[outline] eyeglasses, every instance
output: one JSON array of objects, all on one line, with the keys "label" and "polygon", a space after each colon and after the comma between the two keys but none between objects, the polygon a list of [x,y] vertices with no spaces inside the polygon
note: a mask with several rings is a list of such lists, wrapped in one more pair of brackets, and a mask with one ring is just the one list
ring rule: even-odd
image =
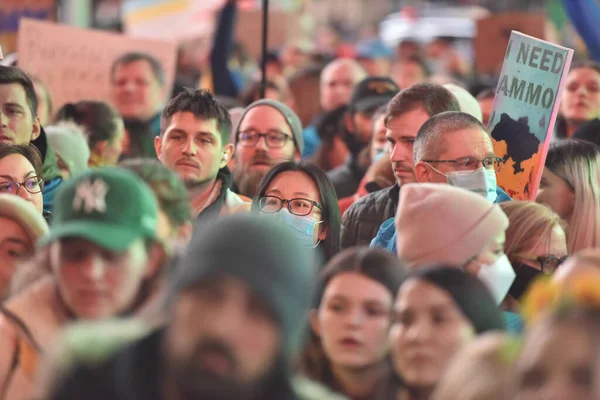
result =
[{"label": "eyeglasses", "polygon": [[293,139],[285,133],[275,130],[271,130],[265,133],[261,133],[256,131],[244,131],[239,134],[239,142],[242,146],[247,147],[252,147],[256,146],[262,136],[263,138],[264,136],[267,147],[272,148],[280,148],[284,147],[288,140]]},{"label": "eyeglasses", "polygon": [[462,170],[477,170],[480,164],[486,169],[491,170],[495,170],[498,174],[502,169],[502,167],[505,161],[501,158],[497,157],[488,157],[481,160],[473,157],[463,157],[453,160],[421,160],[429,163],[449,163],[454,165],[457,169]]},{"label": "eyeglasses", "polygon": [[537,262],[540,266],[541,272],[548,274],[553,274],[560,266],[560,265],[564,263],[568,257],[566,256],[558,257],[554,255],[548,255],[544,256],[541,256],[534,259],[529,259],[525,257],[520,257],[526,260],[533,261]]},{"label": "eyeglasses", "polygon": [[43,181],[40,177],[34,176],[22,182],[15,182],[8,180],[0,181],[0,193],[7,193],[18,194],[21,187],[31,194],[35,194],[41,192],[43,188]]},{"label": "eyeglasses", "polygon": [[322,206],[318,203],[312,200],[303,198],[284,199],[274,196],[266,196],[259,199],[259,207],[262,212],[267,213],[275,213],[280,211],[286,202],[288,210],[293,214],[300,216],[304,216],[308,215],[312,212],[314,207],[316,207],[320,210],[322,210]]}]

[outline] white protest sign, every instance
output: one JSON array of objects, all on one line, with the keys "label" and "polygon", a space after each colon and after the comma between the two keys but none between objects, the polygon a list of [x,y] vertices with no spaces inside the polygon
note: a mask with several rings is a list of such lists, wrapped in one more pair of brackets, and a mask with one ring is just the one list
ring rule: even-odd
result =
[{"label": "white protest sign", "polygon": [[99,31],[81,29],[57,24],[29,19],[21,19],[18,38],[19,66],[27,72],[41,79],[48,86],[56,110],[67,102],[74,102],[82,100],[96,100],[110,102],[110,69],[113,61],[123,54],[129,52],[139,52],[146,53],[156,58],[161,64],[165,72],[166,90],[165,102],[170,95],[175,75],[177,50],[175,43],[133,38],[127,36]]}]

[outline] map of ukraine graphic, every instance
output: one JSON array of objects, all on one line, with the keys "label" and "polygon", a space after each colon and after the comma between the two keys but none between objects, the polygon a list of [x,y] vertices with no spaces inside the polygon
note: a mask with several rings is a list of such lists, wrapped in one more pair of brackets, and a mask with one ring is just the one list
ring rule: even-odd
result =
[{"label": "map of ukraine graphic", "polygon": [[530,130],[528,117],[521,117],[517,120],[512,119],[508,114],[502,113],[499,121],[492,130],[491,134],[494,140],[499,141],[505,141],[507,145],[507,152],[503,159],[506,163],[510,157],[513,161],[514,175],[525,171],[520,165],[534,156],[539,150],[540,141]]}]

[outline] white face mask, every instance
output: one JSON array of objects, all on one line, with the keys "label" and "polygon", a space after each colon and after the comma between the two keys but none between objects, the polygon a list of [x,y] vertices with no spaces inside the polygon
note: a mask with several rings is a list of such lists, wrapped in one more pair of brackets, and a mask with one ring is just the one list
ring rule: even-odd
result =
[{"label": "white face mask", "polygon": [[497,197],[497,187],[496,174],[494,170],[488,170],[482,167],[474,171],[457,171],[449,172],[445,174],[448,184],[468,190],[486,197],[491,203],[495,202]]},{"label": "white face mask", "polygon": [[506,255],[504,255],[496,260],[496,262],[490,265],[483,265],[476,276],[487,285],[498,305],[501,304],[508,292],[516,276],[515,272]]}]

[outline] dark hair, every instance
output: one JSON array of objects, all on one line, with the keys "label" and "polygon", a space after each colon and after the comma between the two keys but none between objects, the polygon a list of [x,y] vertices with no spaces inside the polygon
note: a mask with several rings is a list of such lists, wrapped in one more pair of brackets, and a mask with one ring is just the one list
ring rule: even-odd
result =
[{"label": "dark hair", "polygon": [[487,134],[485,128],[481,122],[470,114],[458,111],[448,111],[433,116],[424,123],[419,130],[415,139],[413,154],[415,162],[428,158],[437,158],[439,151],[445,147],[442,135],[445,133],[465,129],[480,129],[482,133]]},{"label": "dark hair", "polygon": [[55,122],[64,121],[71,121],[84,128],[89,146],[92,150],[97,143],[105,141],[113,142],[117,134],[119,125],[118,122],[121,118],[117,111],[111,106],[106,103],[97,101],[81,101],[77,103],[67,103],[57,111],[55,118]]},{"label": "dark hair", "polygon": [[448,265],[435,265],[428,268],[419,269],[413,272],[405,282],[413,279],[425,281],[438,287],[448,293],[452,298],[457,306],[473,325],[478,335],[487,331],[496,330],[503,331],[505,327],[502,314],[491,293],[485,284],[474,275],[469,274],[454,266]]},{"label": "dark hair", "polygon": [[428,83],[420,83],[403,90],[393,97],[388,104],[386,112],[385,124],[388,126],[390,120],[421,107],[431,116],[447,111],[460,111],[460,105],[454,95],[447,89],[440,85]]},{"label": "dark hair", "polygon": [[20,155],[26,158],[32,165],[34,169],[37,177],[44,178],[43,165],[42,157],[38,149],[32,144],[4,144],[0,143],[0,159],[4,158],[11,155],[16,154]]},{"label": "dark hair", "polygon": [[[239,99],[242,104],[242,107],[247,107],[254,102],[261,99],[261,89],[262,85],[261,81],[255,81],[249,84],[246,89],[240,94]],[[266,90],[270,90],[269,89],[277,91],[279,95],[278,101],[283,101],[286,96],[285,95],[284,90],[271,80],[267,80],[266,85]]]},{"label": "dark hair", "polygon": [[[390,293],[393,299],[397,296],[399,287],[408,274],[405,267],[397,257],[381,249],[362,247],[354,247],[342,251],[329,261],[320,274],[314,307],[316,309],[320,307],[325,290],[331,281],[338,275],[348,272],[355,272],[383,285]],[[310,342],[304,352],[300,361],[302,371],[312,380],[328,386],[332,385],[333,376],[331,372],[331,367],[322,347],[319,337],[311,329]]]},{"label": "dark hair", "polygon": [[570,66],[569,73],[575,70],[580,69],[591,69],[595,71],[600,74],[600,63],[596,62],[592,60],[578,60],[580,61],[576,61]]},{"label": "dark hair", "polygon": [[33,83],[26,73],[17,67],[5,66],[0,65],[0,84],[12,84],[16,83],[22,86],[25,92],[28,105],[32,114],[33,118],[37,117],[37,110],[38,102]]},{"label": "dark hair", "polygon": [[[265,196],[268,187],[275,177],[282,173],[291,171],[302,172],[308,175],[318,187],[319,195],[321,199],[322,213],[327,229],[327,236],[325,240],[321,242],[319,246],[323,251],[325,261],[329,261],[340,250],[340,230],[341,220],[338,202],[334,187],[329,179],[321,169],[310,163],[289,161],[274,166],[262,179],[257,190],[256,200]],[[257,201],[254,201],[252,207],[253,212],[259,212],[259,206]]]},{"label": "dark hair", "polygon": [[431,75],[431,73],[429,69],[426,64],[421,57],[414,55],[406,57],[405,57],[399,60],[398,62],[399,64],[410,63],[417,64],[422,70],[425,76],[427,77]]},{"label": "dark hair", "polygon": [[192,214],[189,193],[183,182],[179,178],[177,174],[166,167],[156,159],[139,158],[137,159],[129,159],[119,163],[120,167],[127,169],[133,172],[143,179],[156,195],[160,208],[167,216],[172,227],[176,228],[188,222],[192,221]]},{"label": "dark hair", "polygon": [[[573,139],[566,139],[553,144],[549,148],[545,162],[545,167],[555,174],[563,179],[573,189],[574,183],[571,178],[566,176],[563,171],[566,165],[572,166],[580,161],[589,166],[590,169],[595,168],[592,162],[600,157],[600,147],[592,143],[583,140]],[[595,182],[590,182],[590,184],[598,184]]]},{"label": "dark hair", "polygon": [[170,101],[164,109],[161,116],[161,136],[163,135],[173,115],[180,112],[190,112],[197,118],[205,120],[210,120],[215,119],[217,123],[217,128],[220,133],[222,141],[222,145],[229,143],[232,126],[231,119],[229,113],[215,98],[209,91],[202,89],[194,89],[184,88],[183,91]]},{"label": "dark hair", "polygon": [[111,80],[114,80],[114,77],[116,69],[119,65],[127,65],[139,61],[144,61],[149,64],[156,79],[162,86],[165,82],[164,72],[160,63],[157,59],[150,55],[146,53],[136,52],[129,52],[122,55],[114,61],[111,67],[110,74]]}]

